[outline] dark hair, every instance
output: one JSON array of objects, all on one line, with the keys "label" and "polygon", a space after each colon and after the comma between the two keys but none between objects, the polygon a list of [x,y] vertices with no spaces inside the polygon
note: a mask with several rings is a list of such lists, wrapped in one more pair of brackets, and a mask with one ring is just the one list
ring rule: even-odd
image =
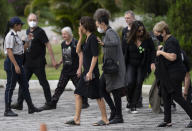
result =
[{"label": "dark hair", "polygon": [[91,32],[91,33],[96,31],[96,25],[94,20],[92,20],[94,19],[88,16],[84,16],[80,19],[80,23],[87,31]]},{"label": "dark hair", "polygon": [[144,40],[149,38],[149,35],[145,28],[144,24],[140,21],[134,21],[131,27],[131,29],[129,33],[128,35],[127,33],[128,37],[127,40],[129,41],[127,42],[128,44],[132,42],[135,42],[137,38],[137,36],[136,35],[139,28],[139,27],[143,27],[143,34],[141,40],[144,41]]},{"label": "dark hair", "polygon": [[102,22],[106,24],[107,25],[109,25],[110,13],[108,10],[100,8],[99,10],[98,8],[94,14],[94,19],[100,23],[102,23]]}]

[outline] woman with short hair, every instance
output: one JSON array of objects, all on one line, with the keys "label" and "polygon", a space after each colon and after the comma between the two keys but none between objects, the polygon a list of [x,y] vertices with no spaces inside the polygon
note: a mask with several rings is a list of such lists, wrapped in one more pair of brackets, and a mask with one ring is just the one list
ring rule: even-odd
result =
[{"label": "woman with short hair", "polygon": [[[92,124],[95,126],[109,125],[109,122],[107,118],[106,109],[104,101],[102,97],[102,93],[100,88],[98,85],[99,81],[99,77],[98,58],[99,51],[98,46],[98,42],[96,36],[92,33],[96,30],[96,26],[94,21],[91,17],[85,16],[80,19],[79,34],[79,39],[76,50],[80,57],[84,57],[79,59],[83,60],[83,65],[84,71],[81,76],[77,87],[75,91],[75,102],[76,100],[75,109],[75,114],[74,119],[66,122],[66,124],[75,125],[80,125],[80,118],[82,103],[82,96],[87,97],[92,99],[96,99],[101,112],[102,118],[101,120],[96,123]],[[84,44],[82,44],[82,39],[84,33],[86,36],[86,40]]]},{"label": "woman with short hair", "polygon": [[[98,38],[99,43],[103,48],[104,57],[103,58],[104,65],[108,59],[112,59],[118,66],[118,72],[110,74],[106,73],[103,69],[103,73],[100,79],[100,85],[103,90],[105,100],[109,106],[111,111],[111,114],[109,120],[110,120],[110,124],[123,123],[122,107],[122,103],[120,93],[121,89],[125,86],[125,67],[124,58],[121,45],[120,39],[118,35],[109,25],[110,14],[108,10],[104,9],[99,9],[95,11],[94,17],[96,21],[97,31],[100,33],[105,33],[103,39]],[[110,93],[112,93],[114,100],[111,98]]]},{"label": "woman with short hair", "polygon": [[160,42],[165,42],[164,47],[163,45],[160,49],[159,47],[158,50],[156,54],[158,61],[157,65],[156,66],[156,72],[155,70],[156,78],[159,80],[160,84],[160,89],[164,104],[164,121],[157,126],[160,127],[168,127],[172,126],[171,119],[171,103],[172,99],[176,101],[184,110],[190,118],[190,122],[189,123],[186,127],[188,128],[192,128],[192,109],[191,107],[185,100],[182,96],[182,82],[184,79],[186,72],[185,68],[183,64],[181,54],[181,50],[179,44],[179,43],[171,34],[167,24],[163,21],[157,22],[153,29],[155,35]]}]

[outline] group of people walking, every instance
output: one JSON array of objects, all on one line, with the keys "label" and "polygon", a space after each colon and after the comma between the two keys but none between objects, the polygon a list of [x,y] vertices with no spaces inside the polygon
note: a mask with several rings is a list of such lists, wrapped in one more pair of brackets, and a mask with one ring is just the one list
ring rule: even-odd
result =
[{"label": "group of people walking", "polygon": [[[61,43],[62,57],[58,64],[56,61],[50,43],[44,31],[37,25],[38,19],[35,14],[30,14],[28,17],[29,28],[26,32],[27,36],[23,43],[17,34],[21,29],[23,22],[17,17],[11,18],[8,24],[4,45],[4,51],[7,56],[4,65],[7,76],[7,83],[5,93],[5,111],[4,116],[18,116],[11,109],[23,110],[23,100],[26,100],[29,108],[29,113],[39,112],[45,110],[56,109],[58,100],[64,91],[69,80],[71,80],[76,88],[74,92],[75,96],[75,114],[73,119],[66,122],[66,124],[75,125],[80,125],[81,109],[89,107],[88,98],[96,99],[101,113],[101,120],[92,125],[99,126],[111,124],[123,123],[122,105],[121,96],[127,96],[127,108],[130,113],[138,113],[137,108],[142,106],[142,86],[144,81],[151,72],[154,71],[160,87],[160,91],[164,102],[164,121],[157,127],[166,127],[171,126],[171,99],[175,100],[186,112],[190,118],[190,123],[186,126],[192,128],[192,108],[182,96],[182,85],[186,72],[182,62],[181,51],[178,41],[171,35],[167,24],[163,21],[157,23],[153,29],[154,34],[159,41],[165,43],[164,46],[156,48],[150,35],[145,28],[144,24],[141,21],[135,20],[134,12],[130,11],[125,12],[125,19],[128,25],[122,32],[122,42],[116,32],[109,26],[110,12],[105,9],[97,9],[92,18],[88,16],[84,16],[80,19],[78,31],[79,37],[78,41],[74,37],[70,27],[64,27],[61,31],[64,41]],[[50,87],[46,78],[45,67],[46,61],[45,56],[47,46],[54,68],[58,68],[62,63],[63,65],[58,84],[52,97]],[[34,72],[43,88],[46,101],[45,105],[41,108],[37,108],[33,105],[29,91],[29,80]],[[102,46],[103,60],[103,72],[100,76],[98,65],[99,46]],[[17,82],[20,84],[17,103],[11,105],[11,101],[14,89]],[[108,105],[111,111],[109,119],[107,116],[105,101]],[[103,35],[102,39],[94,34],[96,30]],[[84,34],[86,39],[84,40]]]}]

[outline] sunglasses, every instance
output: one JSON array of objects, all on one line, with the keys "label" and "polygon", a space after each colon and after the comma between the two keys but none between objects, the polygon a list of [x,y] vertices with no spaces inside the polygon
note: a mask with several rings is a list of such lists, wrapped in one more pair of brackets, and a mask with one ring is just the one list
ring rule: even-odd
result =
[{"label": "sunglasses", "polygon": [[144,32],[144,30],[137,30],[137,32],[140,32],[138,33],[143,32]]}]

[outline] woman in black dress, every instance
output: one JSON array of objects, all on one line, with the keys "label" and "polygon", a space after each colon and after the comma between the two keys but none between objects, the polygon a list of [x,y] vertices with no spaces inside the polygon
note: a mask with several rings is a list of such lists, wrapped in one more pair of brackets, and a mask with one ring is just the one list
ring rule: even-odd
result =
[{"label": "woman in black dress", "polygon": [[152,40],[146,30],[142,22],[138,21],[134,21],[130,32],[128,36],[128,42],[127,47],[125,51],[126,74],[126,82],[128,89],[128,95],[130,102],[131,113],[137,113],[136,106],[138,102],[142,92],[142,85],[144,80],[149,73],[150,73],[151,69],[154,70],[155,68],[154,60],[155,58],[155,49],[154,44]]},{"label": "woman in black dress", "polygon": [[172,126],[171,119],[171,105],[172,99],[178,103],[185,111],[190,118],[190,122],[187,126],[188,128],[192,128],[192,108],[182,96],[182,82],[184,79],[186,72],[186,70],[183,64],[181,54],[181,50],[178,41],[172,36],[170,32],[167,24],[163,21],[161,21],[156,24],[153,29],[154,33],[159,41],[161,42],[165,42],[165,44],[162,48],[158,50],[156,54],[158,62],[156,66],[156,72],[155,70],[156,77],[160,82],[160,89],[164,104],[164,120],[160,125],[159,123],[158,127],[168,127]]},{"label": "woman in black dress", "polygon": [[[96,30],[96,26],[95,23],[93,19],[87,16],[85,16],[80,19],[79,35],[79,39],[76,50],[79,55],[81,62],[80,60],[81,64],[83,59],[83,65],[84,71],[81,76],[77,87],[75,91],[75,96],[76,106],[74,119],[66,122],[66,124],[75,125],[80,125],[80,118],[82,103],[82,96],[87,97],[92,99],[96,99],[100,109],[102,117],[102,120],[101,120],[94,124],[94,126],[98,126],[110,124],[107,118],[106,109],[104,101],[102,97],[102,93],[99,86],[99,78],[98,59],[98,54],[99,54],[97,37],[92,33]],[[81,46],[83,35],[84,34],[86,35],[86,39],[85,43]]]}]

